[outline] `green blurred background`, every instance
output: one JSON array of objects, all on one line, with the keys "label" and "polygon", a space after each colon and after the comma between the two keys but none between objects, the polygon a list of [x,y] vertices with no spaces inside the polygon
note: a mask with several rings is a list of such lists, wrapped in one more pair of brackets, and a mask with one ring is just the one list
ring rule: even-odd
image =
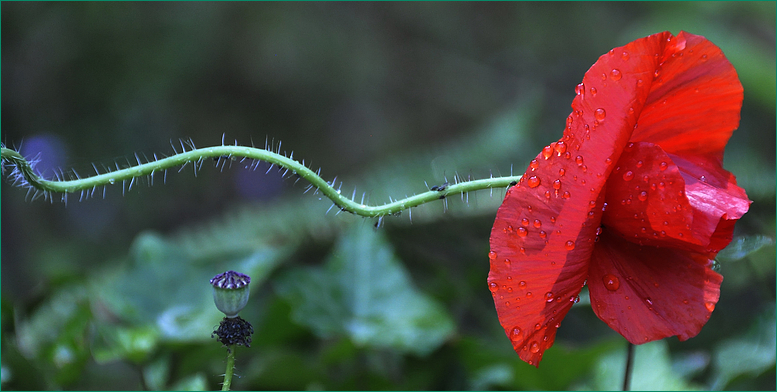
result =
[{"label": "green blurred background", "polygon": [[[719,257],[724,280],[720,304],[699,336],[681,344],[674,338],[637,347],[634,389],[775,389],[775,2],[535,3],[2,3],[2,141],[31,157],[42,153],[39,169],[49,178],[58,170],[86,173],[147,156],[169,154],[182,137],[202,146],[231,143],[264,145],[266,138],[283,141],[282,149],[322,170],[323,178],[344,181],[343,193],[364,194],[372,205],[419,192],[459,175],[476,178],[522,172],[541,147],[560,137],[577,82],[602,53],[641,37],[665,30],[703,35],[719,46],[737,69],[745,90],[741,124],[728,146],[724,163],[755,203],[737,225],[735,243]],[[195,178],[190,164],[183,171],[134,185],[124,196],[118,184],[79,203],[77,193],[63,203],[25,199],[25,191],[2,185],[2,389],[219,389],[227,354],[209,334],[219,321],[207,279],[230,268],[252,275],[252,300],[242,314],[257,330],[251,349],[238,349],[235,389],[618,389],[625,355],[625,341],[595,317],[583,300],[571,311],[539,370],[520,361],[500,328],[486,284],[488,234],[504,191],[481,192],[415,208],[411,216],[386,218],[380,230],[372,230],[375,221],[327,211],[331,204],[263,165],[253,172],[236,163],[221,170],[206,162]]]}]

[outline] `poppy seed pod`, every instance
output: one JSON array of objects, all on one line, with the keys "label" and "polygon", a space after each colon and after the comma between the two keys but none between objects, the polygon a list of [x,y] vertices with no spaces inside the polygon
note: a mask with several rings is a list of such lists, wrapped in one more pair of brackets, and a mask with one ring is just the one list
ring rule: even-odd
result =
[{"label": "poppy seed pod", "polygon": [[246,306],[249,296],[249,290],[250,276],[230,270],[216,276],[209,281],[213,286],[213,296],[216,307],[229,318],[233,318]]}]

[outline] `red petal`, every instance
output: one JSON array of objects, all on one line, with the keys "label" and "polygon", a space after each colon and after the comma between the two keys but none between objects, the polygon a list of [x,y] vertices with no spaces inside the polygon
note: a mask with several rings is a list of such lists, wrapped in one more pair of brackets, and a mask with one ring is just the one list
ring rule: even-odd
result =
[{"label": "red petal", "polygon": [[630,136],[636,119],[632,105],[648,95],[648,83],[638,83],[639,78],[652,73],[657,63],[652,54],[659,50],[671,34],[663,33],[635,41],[602,56],[587,72],[572,104],[573,112],[568,118],[563,137],[543,150],[531,164],[518,185],[511,188],[497,214],[491,234],[490,272],[488,282],[493,294],[500,322],[522,360],[537,366],[545,349],[552,345],[558,325],[571,307],[587,276],[589,261],[600,220],[604,198],[602,190],[607,178]]},{"label": "red petal", "polygon": [[642,245],[667,246],[696,251],[702,253],[714,253],[725,247],[730,242],[733,231],[733,223],[747,211],[750,202],[743,190],[737,186],[734,177],[722,168],[716,158],[694,157],[683,158],[673,155],[667,155],[659,146],[644,142],[627,144],[626,152],[618,162],[607,183],[606,210],[602,222],[606,228],[617,231],[624,238]]},{"label": "red petal", "polygon": [[738,127],[743,96],[743,89],[735,70],[719,48],[703,37],[682,32],[668,43],[665,51],[660,52],[661,61],[655,71],[655,79],[639,116],[638,124],[631,141],[648,141],[659,145],[668,153],[681,155],[686,154],[705,155],[722,159],[725,146],[734,129]]},{"label": "red petal", "polygon": [[697,335],[710,316],[718,300],[722,276],[710,269],[711,261],[703,255],[675,249],[641,246],[623,240],[605,229],[594,249],[588,283],[592,306],[598,317],[633,344],[640,344],[676,335],[683,341]]}]

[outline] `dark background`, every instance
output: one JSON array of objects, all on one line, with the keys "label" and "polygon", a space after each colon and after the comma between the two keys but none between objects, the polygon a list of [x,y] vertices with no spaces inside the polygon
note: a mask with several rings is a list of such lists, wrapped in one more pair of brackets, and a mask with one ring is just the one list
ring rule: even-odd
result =
[{"label": "dark background", "polygon": [[[173,153],[171,144],[191,138],[198,147],[228,143],[264,145],[266,139],[283,141],[282,150],[321,168],[324,179],[344,181],[344,192],[366,193],[372,205],[419,192],[458,173],[479,178],[522,171],[538,150],[561,134],[577,82],[602,53],[641,37],[665,30],[703,35],[720,47],[738,71],[745,93],[741,123],[726,151],[725,164],[754,202],[735,232],[748,243],[768,243],[775,231],[775,4],[770,2],[604,3],[2,3],[2,8],[2,141],[30,157],[42,153],[38,169],[47,177],[74,169],[82,175],[139,157]],[[325,212],[332,205],[262,166],[253,172],[234,165],[221,171],[207,163],[195,178],[190,165],[180,173],[169,172],[165,186],[158,175],[152,188],[144,180],[123,196],[117,185],[80,203],[74,193],[66,203],[25,199],[25,191],[2,184],[3,389],[101,388],[111,389],[217,387],[225,353],[202,331],[205,340],[163,337],[142,317],[130,321],[103,316],[94,298],[104,276],[144,276],[132,263],[144,233],[178,245],[224,241],[217,232],[227,233],[250,254],[255,243],[285,245],[284,264],[251,288],[257,320],[281,319],[258,328],[257,335],[285,328],[297,332],[241,352],[237,362],[262,364],[244,368],[236,389],[321,389],[522,389],[608,388],[614,355],[622,355],[624,342],[586,309],[574,310],[559,333],[558,354],[536,371],[519,361],[500,329],[485,283],[489,229],[503,193],[480,192],[465,203],[452,199],[445,214],[441,202],[414,209],[412,226],[407,216],[386,219],[382,230],[420,291],[440,302],[454,321],[456,333],[432,354],[418,357],[399,350],[355,347],[347,335],[323,338],[293,319],[294,305],[272,284],[297,267],[322,265],[346,226],[369,220]],[[774,341],[757,340],[774,329],[774,246],[767,247],[720,266],[725,278],[718,310],[699,336],[685,343],[665,339],[667,375],[645,379],[646,388],[689,388],[774,389]],[[155,343],[139,355],[105,346],[114,356],[100,361],[94,341],[110,323],[120,323],[132,337],[147,332]],[[69,322],[29,332],[30,325],[46,325],[43,314],[55,312]],[[62,311],[66,295],[76,295],[86,306]],[[68,346],[74,360],[62,359],[62,337],[76,341]],[[153,384],[147,372],[166,368],[162,383]],[[226,244],[212,256],[230,261]],[[732,366],[729,361],[748,363],[752,368]],[[266,351],[283,353],[276,362]],[[664,378],[678,384],[653,384]]]}]

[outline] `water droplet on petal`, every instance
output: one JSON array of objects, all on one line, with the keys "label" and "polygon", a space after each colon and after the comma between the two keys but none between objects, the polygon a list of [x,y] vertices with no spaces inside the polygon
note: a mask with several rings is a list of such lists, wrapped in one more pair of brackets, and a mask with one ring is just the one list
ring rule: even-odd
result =
[{"label": "water droplet on petal", "polygon": [[579,155],[575,158],[575,162],[576,162],[578,166],[582,166],[583,164],[583,157]]},{"label": "water droplet on petal", "polygon": [[634,175],[635,174],[631,171],[628,171],[624,173],[623,176],[624,181],[629,181],[633,179]]},{"label": "water droplet on petal", "polygon": [[638,195],[638,199],[641,201],[646,201],[648,195],[646,191],[643,191]]},{"label": "water droplet on petal", "polygon": [[623,51],[622,54],[622,59],[625,61],[629,59],[629,53],[627,51]]},{"label": "water droplet on petal", "polygon": [[553,182],[553,188],[557,190],[561,188],[561,183],[558,179]]},{"label": "water droplet on petal", "polygon": [[568,199],[571,197],[571,196],[569,191],[565,191],[562,196],[563,198]]},{"label": "water droplet on petal", "polygon": [[706,309],[710,312],[714,311],[715,307],[715,303],[711,302],[706,302],[705,305]]},{"label": "water droplet on petal", "polygon": [[550,157],[553,153],[553,148],[550,146],[545,146],[542,151],[542,155],[546,160],[550,158]]},{"label": "water droplet on petal", "polygon": [[539,219],[535,219],[533,223],[534,227],[537,228],[541,227],[541,225],[542,225],[540,220]]},{"label": "water droplet on petal", "polygon": [[565,248],[570,251],[574,249],[575,247],[575,242],[571,240],[567,240],[565,244]]},{"label": "water droplet on petal", "polygon": [[511,330],[509,338],[512,340],[518,340],[521,338],[522,334],[522,332],[520,328],[519,327],[515,327]]},{"label": "water droplet on petal", "polygon": [[643,165],[643,161],[640,160],[636,162],[636,166],[637,168],[641,168]]},{"label": "water droplet on petal", "polygon": [[575,89],[576,95],[579,95],[583,97],[581,98],[584,98],[585,92],[585,87],[583,83],[581,83],[577,85]]},{"label": "water droplet on petal", "polygon": [[560,168],[559,171],[559,176],[564,176],[565,174],[565,170],[564,168]]},{"label": "water droplet on petal", "polygon": [[497,253],[493,251],[490,251],[488,255],[489,259],[490,260],[492,261],[496,259],[497,257]]},{"label": "water droplet on petal", "polygon": [[524,281],[520,281],[518,285],[519,287],[519,289],[525,289],[526,287],[526,282]]},{"label": "water droplet on petal", "polygon": [[532,292],[527,292],[526,295],[527,298],[531,298],[532,296]]},{"label": "water droplet on petal", "polygon": [[590,92],[593,98],[594,97],[595,97],[597,93],[597,89],[593,87],[591,87]]},{"label": "water droplet on petal", "polygon": [[622,76],[620,70],[616,69],[613,69],[610,74],[610,78],[614,81],[616,81],[620,80]]},{"label": "water droplet on petal", "polygon": [[[511,264],[511,260],[508,258],[507,257],[504,261],[505,265],[510,266]],[[511,277],[508,277],[508,280],[511,280]]]},{"label": "water droplet on petal", "polygon": [[527,183],[530,188],[535,188],[540,185],[540,179],[536,176],[532,176],[528,178]]},{"label": "water droplet on petal", "polygon": [[567,148],[565,143],[563,141],[559,141],[558,143],[557,141],[555,148],[556,152],[560,155],[564,153],[565,153]]},{"label": "water droplet on petal", "polygon": [[702,62],[706,62],[707,61],[707,57],[709,57],[705,54],[701,56],[701,60]]},{"label": "water droplet on petal", "polygon": [[610,291],[616,291],[619,287],[620,286],[619,279],[617,276],[611,274],[607,274],[603,276],[603,282],[605,286],[606,289]]},{"label": "water droplet on petal", "polygon": [[490,282],[489,285],[489,289],[492,293],[498,291],[499,288],[497,283],[493,282]]},{"label": "water droplet on petal", "polygon": [[532,170],[533,171],[539,167],[539,161],[538,163],[537,159],[533,159],[530,161],[530,165],[529,165]]},{"label": "water droplet on petal", "polygon": [[548,303],[553,302],[554,298],[554,296],[552,292],[548,292],[545,294],[546,302]]},{"label": "water droplet on petal", "polygon": [[541,324],[537,323],[536,325],[535,323],[534,329],[536,330],[540,330],[541,328]]},{"label": "water droplet on petal", "polygon": [[537,354],[540,350],[539,346],[537,342],[533,342],[531,345],[530,350],[533,353]]},{"label": "water droplet on petal", "polygon": [[527,229],[523,227],[519,227],[517,230],[517,234],[521,237],[526,237],[528,233]]},{"label": "water droplet on petal", "polygon": [[595,117],[598,121],[602,121],[604,120],[606,116],[606,112],[605,111],[603,108],[597,108],[594,113]]}]

